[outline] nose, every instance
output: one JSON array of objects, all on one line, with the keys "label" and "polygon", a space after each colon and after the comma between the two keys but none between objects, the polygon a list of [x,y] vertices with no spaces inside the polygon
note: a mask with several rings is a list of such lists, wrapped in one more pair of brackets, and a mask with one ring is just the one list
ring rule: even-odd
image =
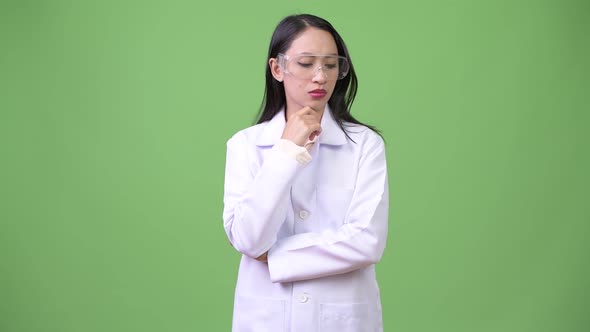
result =
[{"label": "nose", "polygon": [[313,77],[313,82],[324,83],[327,81],[327,74],[322,66],[318,66]]}]

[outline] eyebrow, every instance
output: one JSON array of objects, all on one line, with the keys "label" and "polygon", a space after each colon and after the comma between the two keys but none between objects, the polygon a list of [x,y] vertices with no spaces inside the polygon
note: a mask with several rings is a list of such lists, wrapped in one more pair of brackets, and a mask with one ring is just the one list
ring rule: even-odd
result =
[{"label": "eyebrow", "polygon": [[322,54],[321,54],[306,52],[302,52],[298,54],[301,55],[318,55],[335,56],[340,56],[336,53]]}]

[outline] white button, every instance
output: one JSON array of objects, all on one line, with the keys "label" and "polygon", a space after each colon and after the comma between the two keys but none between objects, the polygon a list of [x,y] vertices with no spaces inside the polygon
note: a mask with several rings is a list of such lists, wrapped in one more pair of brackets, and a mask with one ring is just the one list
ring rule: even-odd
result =
[{"label": "white button", "polygon": [[299,301],[302,303],[306,303],[309,299],[309,297],[305,294],[301,294],[299,297]]},{"label": "white button", "polygon": [[299,217],[302,219],[306,219],[309,215],[309,212],[305,210],[301,210],[299,213]]}]

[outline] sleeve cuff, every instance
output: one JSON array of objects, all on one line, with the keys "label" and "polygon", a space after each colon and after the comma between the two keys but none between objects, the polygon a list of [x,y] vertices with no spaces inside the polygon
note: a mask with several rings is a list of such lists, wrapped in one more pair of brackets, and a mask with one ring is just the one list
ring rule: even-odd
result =
[{"label": "sleeve cuff", "polygon": [[302,165],[305,165],[310,162],[312,158],[308,151],[305,147],[298,146],[293,142],[289,140],[284,139],[280,139],[275,145],[277,149],[291,156],[295,159]]}]

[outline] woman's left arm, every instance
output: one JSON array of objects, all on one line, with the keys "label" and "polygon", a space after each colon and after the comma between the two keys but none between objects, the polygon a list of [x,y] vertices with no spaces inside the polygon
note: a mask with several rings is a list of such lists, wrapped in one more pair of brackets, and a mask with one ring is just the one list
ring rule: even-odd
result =
[{"label": "woman's left arm", "polygon": [[367,150],[360,162],[355,190],[343,225],[334,230],[329,230],[319,233],[307,233],[297,234],[277,241],[268,253],[268,263],[271,280],[275,282],[289,282],[316,278],[350,272],[376,263],[381,259],[387,239],[389,202],[387,169],[384,144],[382,138],[374,134]]}]

